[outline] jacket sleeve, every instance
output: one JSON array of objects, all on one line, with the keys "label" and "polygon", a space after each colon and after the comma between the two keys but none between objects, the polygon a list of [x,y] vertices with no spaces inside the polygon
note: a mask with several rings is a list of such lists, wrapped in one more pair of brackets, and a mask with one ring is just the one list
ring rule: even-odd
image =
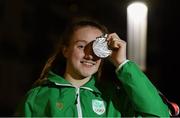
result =
[{"label": "jacket sleeve", "polygon": [[165,104],[164,103],[159,95],[157,90],[155,87],[145,75],[134,62],[130,61],[127,62],[127,63],[122,66],[120,70],[117,71],[117,76],[120,81],[121,81],[122,85],[130,100],[130,101],[133,105],[135,112],[136,110],[137,115],[144,116],[154,116],[165,117],[169,117],[169,111],[167,105]]},{"label": "jacket sleeve", "polygon": [[32,111],[31,110],[31,105],[27,103],[29,102],[27,102],[25,100],[21,101],[21,102],[18,106],[18,107],[15,112],[15,117],[31,117],[32,115],[31,116]]},{"label": "jacket sleeve", "polygon": [[34,103],[33,102],[35,98],[36,92],[38,92],[33,89],[29,90],[31,91],[28,91],[26,95],[18,106],[16,110],[15,115],[17,117],[32,117],[33,115],[33,105]]}]

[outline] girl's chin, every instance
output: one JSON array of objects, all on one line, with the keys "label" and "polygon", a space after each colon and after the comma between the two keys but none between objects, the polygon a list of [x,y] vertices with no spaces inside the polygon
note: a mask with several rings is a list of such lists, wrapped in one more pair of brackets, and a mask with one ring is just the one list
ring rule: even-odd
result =
[{"label": "girl's chin", "polygon": [[86,78],[87,77],[91,76],[96,73],[94,72],[88,72],[90,73],[84,72],[86,73],[82,73],[81,75]]}]

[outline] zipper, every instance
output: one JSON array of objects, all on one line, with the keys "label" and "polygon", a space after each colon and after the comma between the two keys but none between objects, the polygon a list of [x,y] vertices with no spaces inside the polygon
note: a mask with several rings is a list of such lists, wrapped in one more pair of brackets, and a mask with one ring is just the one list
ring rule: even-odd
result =
[{"label": "zipper", "polygon": [[76,99],[76,105],[78,114],[78,118],[82,118],[82,111],[80,101],[80,88],[76,88],[76,97],[75,95]]},{"label": "zipper", "polygon": [[64,84],[56,83],[55,81],[55,84],[60,86],[73,87],[77,89],[75,89],[76,91],[75,98],[75,102],[78,114],[78,118],[82,118],[82,110],[80,100],[80,89],[81,88],[85,89],[91,91],[92,91],[94,90],[88,87],[82,87],[78,88],[79,87],[75,87],[70,84]]}]

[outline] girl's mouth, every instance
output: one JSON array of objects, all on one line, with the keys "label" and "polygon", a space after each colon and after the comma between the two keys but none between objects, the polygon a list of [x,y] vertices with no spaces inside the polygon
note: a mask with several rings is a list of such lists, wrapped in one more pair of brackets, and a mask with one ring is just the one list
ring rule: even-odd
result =
[{"label": "girl's mouth", "polygon": [[81,63],[88,66],[92,66],[95,65],[95,62],[89,61],[81,61]]}]

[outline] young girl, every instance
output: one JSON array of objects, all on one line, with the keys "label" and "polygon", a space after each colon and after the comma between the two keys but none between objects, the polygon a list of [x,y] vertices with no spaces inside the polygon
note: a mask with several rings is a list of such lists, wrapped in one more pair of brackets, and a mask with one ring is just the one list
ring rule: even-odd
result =
[{"label": "young girl", "polygon": [[[126,59],[126,42],[119,38],[119,36],[115,33],[108,33],[107,29],[102,25],[94,21],[88,20],[80,20],[72,23],[68,26],[63,36],[61,44],[55,52],[53,56],[49,58],[42,72],[40,79],[36,82],[34,86],[27,94],[23,102],[19,108],[16,115],[18,116],[39,117],[137,117],[142,116],[169,117],[169,112],[168,107],[164,103],[155,87],[142,72],[135,63]],[[112,64],[116,69],[114,72],[115,78],[107,78],[111,81],[106,82],[106,79],[101,78],[101,69],[103,60],[95,55],[92,49],[92,42],[104,33],[108,34],[107,40],[108,46],[112,49],[112,53],[108,58]],[[110,80],[119,82],[121,86],[115,84]]]}]

